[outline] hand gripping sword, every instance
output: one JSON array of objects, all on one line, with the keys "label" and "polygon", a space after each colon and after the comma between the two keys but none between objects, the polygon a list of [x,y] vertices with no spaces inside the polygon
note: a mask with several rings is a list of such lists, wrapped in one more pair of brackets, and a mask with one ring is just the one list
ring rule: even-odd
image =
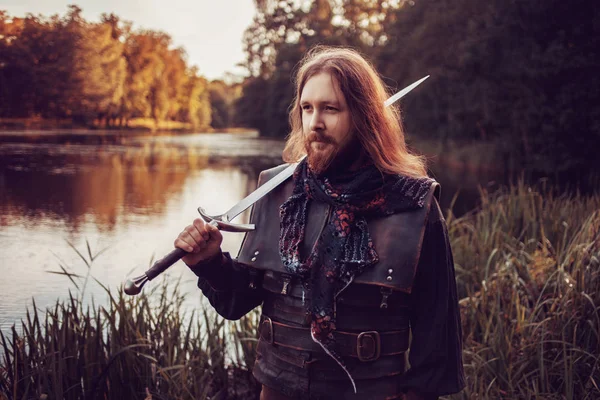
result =
[{"label": "hand gripping sword", "polygon": [[[223,214],[217,215],[208,215],[202,207],[198,207],[198,212],[203,220],[223,231],[234,232],[248,232],[255,229],[255,224],[235,224],[230,222],[236,217],[290,177],[298,165],[297,163],[292,163],[281,172],[243,199]],[[154,265],[142,275],[132,279],[128,279],[125,283],[124,288],[125,293],[129,295],[136,295],[140,293],[145,283],[155,278],[188,253],[180,248],[176,248],[164,257],[153,264]],[[413,83],[392,96],[384,102],[384,106],[388,107],[411,91],[429,77],[429,74],[423,78]]]}]

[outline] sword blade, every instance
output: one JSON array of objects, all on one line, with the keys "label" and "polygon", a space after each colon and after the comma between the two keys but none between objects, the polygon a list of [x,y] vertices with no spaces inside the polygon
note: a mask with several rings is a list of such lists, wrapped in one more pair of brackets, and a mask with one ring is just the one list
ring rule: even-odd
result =
[{"label": "sword blade", "polygon": [[292,175],[298,164],[297,163],[293,163],[254,191],[235,205],[224,214],[229,222],[249,207],[259,200]]},{"label": "sword blade", "polygon": [[[226,218],[226,222],[229,222],[249,207],[251,206],[279,185],[292,175],[298,163],[291,164],[274,177],[251,193],[223,214]],[[406,87],[392,96],[384,102],[384,106],[387,107],[403,97],[431,76],[429,74],[423,78]]]},{"label": "sword blade", "polygon": [[431,76],[429,75],[428,75],[423,78],[413,83],[392,96],[384,102],[384,104],[387,108],[389,106],[404,96],[415,88],[428,78]]}]

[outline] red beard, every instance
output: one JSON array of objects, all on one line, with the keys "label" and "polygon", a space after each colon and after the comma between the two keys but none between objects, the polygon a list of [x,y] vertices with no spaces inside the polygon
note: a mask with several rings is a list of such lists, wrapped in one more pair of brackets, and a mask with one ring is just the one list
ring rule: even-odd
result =
[{"label": "red beard", "polygon": [[[340,169],[350,167],[359,157],[361,153],[361,147],[359,142],[355,137],[351,137],[342,144],[338,143],[332,138],[317,132],[311,132],[306,136],[305,143],[305,148],[307,155],[307,159],[309,167],[315,174],[320,175],[329,170]],[[315,152],[311,146],[311,143],[317,141],[325,143],[329,145],[323,151]]]},{"label": "red beard", "polygon": [[[312,132],[306,137],[305,144],[305,149],[307,153],[307,159],[310,169],[316,174],[321,174],[326,171],[338,153],[339,146],[335,140],[322,134],[314,132]],[[317,153],[312,148],[311,144],[317,141],[329,144],[325,150]]]}]

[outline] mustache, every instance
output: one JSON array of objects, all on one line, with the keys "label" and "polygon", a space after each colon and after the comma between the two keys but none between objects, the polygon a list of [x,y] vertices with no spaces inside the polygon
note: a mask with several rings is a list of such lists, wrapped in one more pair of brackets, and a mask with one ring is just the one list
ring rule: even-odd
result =
[{"label": "mustache", "polygon": [[306,139],[308,143],[314,142],[316,141],[331,144],[337,144],[337,142],[332,138],[323,134],[323,133],[312,131],[307,135],[307,139]]}]

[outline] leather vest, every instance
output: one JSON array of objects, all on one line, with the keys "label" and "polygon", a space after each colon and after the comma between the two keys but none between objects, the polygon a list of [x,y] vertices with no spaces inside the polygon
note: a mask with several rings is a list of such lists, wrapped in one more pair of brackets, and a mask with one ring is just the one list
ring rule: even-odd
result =
[{"label": "leather vest", "polygon": [[[336,329],[336,345],[356,383],[359,396],[355,396],[346,374],[310,337],[310,317],[304,306],[306,290],[299,277],[289,273],[283,265],[279,252],[280,223],[279,208],[293,193],[293,181],[289,179],[255,204],[249,222],[256,224],[257,229],[246,234],[237,261],[249,266],[262,287],[264,294],[257,359],[253,373],[260,382],[290,397],[303,398],[393,398],[400,395],[397,389],[397,377],[405,372],[406,352],[409,345],[409,296],[412,288],[424,233],[426,217],[433,197],[439,195],[439,185],[435,182],[425,200],[425,206],[416,210],[368,220],[368,228],[380,261],[361,274],[335,299]],[[307,257],[328,219],[330,210],[328,205],[312,201],[309,206],[301,257]],[[259,186],[267,181],[287,166],[283,165],[260,173]]]}]

